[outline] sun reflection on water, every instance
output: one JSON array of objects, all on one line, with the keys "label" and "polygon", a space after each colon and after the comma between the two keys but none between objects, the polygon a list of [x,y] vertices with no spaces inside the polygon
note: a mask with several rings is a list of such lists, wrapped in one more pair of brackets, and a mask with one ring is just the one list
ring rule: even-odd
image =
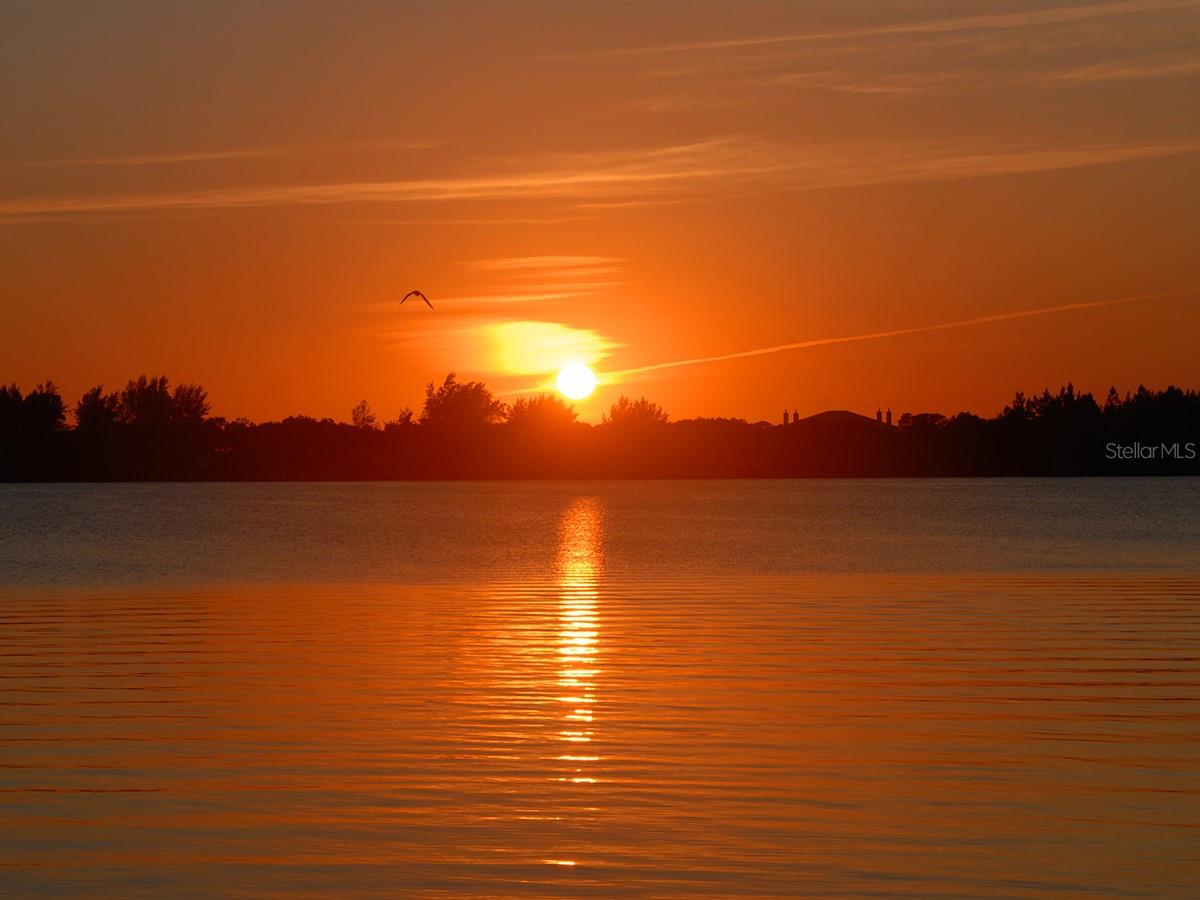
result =
[{"label": "sun reflection on water", "polygon": [[[603,564],[603,509],[595,498],[576,498],[563,514],[559,528],[557,563],[559,603],[558,610],[558,685],[562,693],[556,698],[562,711],[557,740],[576,745],[592,743],[594,735],[598,641],[599,631],[597,608],[598,580]],[[598,779],[585,767],[600,760],[598,755],[577,752],[564,752],[556,758],[565,765],[558,781],[590,785]]]}]

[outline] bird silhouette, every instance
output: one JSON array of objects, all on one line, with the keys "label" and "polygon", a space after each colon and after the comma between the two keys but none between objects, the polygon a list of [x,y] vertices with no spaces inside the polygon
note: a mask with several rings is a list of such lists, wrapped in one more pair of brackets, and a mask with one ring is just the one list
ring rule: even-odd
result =
[{"label": "bird silhouette", "polygon": [[410,297],[415,296],[421,299],[432,311],[434,308],[432,304],[422,291],[414,289],[405,295],[400,302],[401,306]]}]

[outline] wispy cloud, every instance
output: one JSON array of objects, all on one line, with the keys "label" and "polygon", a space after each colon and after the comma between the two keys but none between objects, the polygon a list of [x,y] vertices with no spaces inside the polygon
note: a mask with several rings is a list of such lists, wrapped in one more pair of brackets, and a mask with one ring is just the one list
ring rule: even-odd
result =
[{"label": "wispy cloud", "polygon": [[627,261],[616,257],[581,255],[537,255],[479,259],[463,262],[464,267],[481,274],[485,280],[487,292],[447,299],[451,302],[475,307],[500,304],[560,301],[588,296],[619,286],[626,272]]},{"label": "wispy cloud", "polygon": [[[463,217],[431,215],[406,218],[363,218],[335,220],[327,224],[348,225],[412,227],[451,226],[478,226],[482,227],[511,226],[531,224],[542,225],[591,220],[597,217],[595,215],[577,214],[556,216],[527,216]],[[584,208],[581,203],[578,208]]]},{"label": "wispy cloud", "polygon": [[230,161],[246,159],[276,158],[316,153],[370,150],[385,150],[400,151],[430,149],[439,146],[438,141],[400,142],[378,141],[358,141],[335,144],[301,144],[258,147],[190,150],[171,152],[152,152],[29,160],[11,164],[26,167],[128,167],[174,165],[190,163]]},{"label": "wispy cloud", "polygon": [[1030,67],[1027,61],[1024,69],[1016,71],[962,69],[933,71],[875,71],[868,69],[817,69],[750,75],[728,80],[728,84],[752,88],[777,88],[806,87],[836,93],[871,95],[900,95],[952,90],[970,90],[984,87],[1041,86],[1083,86],[1102,83],[1190,77],[1200,73],[1200,58],[1162,59],[1150,56],[1127,59],[1114,59],[1066,68],[1046,68]]},{"label": "wispy cloud", "polygon": [[[434,295],[438,314],[408,318],[402,331],[393,326],[376,335],[388,340],[394,348],[431,369],[453,369],[463,360],[472,360],[473,372],[487,378],[503,395],[551,389],[554,373],[572,361],[597,366],[622,344],[596,330],[551,320],[566,309],[560,305],[554,313],[545,304],[565,304],[617,286],[625,272],[627,261],[619,257],[578,254],[541,254],[464,260],[461,265],[479,288],[478,292],[448,296]],[[377,312],[397,313],[394,303],[372,305]],[[535,385],[526,384],[531,375],[539,379]],[[534,318],[528,310],[540,303]]]},{"label": "wispy cloud", "polygon": [[1117,0],[1113,2],[1065,6],[1001,13],[981,14],[885,24],[876,26],[687,42],[613,49],[585,55],[642,55],[759,47],[867,38],[881,36],[914,35],[1029,28],[1041,26],[1069,24],[1101,19],[1140,15],[1161,10],[1194,9],[1198,7],[1196,0]]},{"label": "wispy cloud", "polygon": [[[437,301],[440,308],[445,307],[446,312],[456,312],[455,307],[465,306],[474,307],[528,303],[536,303],[569,299],[578,296],[577,292],[569,290],[559,290],[557,291],[499,291],[490,293],[460,294],[438,296]],[[389,310],[393,308],[391,304],[383,304],[379,308]],[[471,312],[478,312],[476,308]]]},{"label": "wispy cloud", "polygon": [[621,345],[590,329],[582,329],[555,322],[531,321],[526,320],[490,324],[483,329],[493,343],[494,363],[499,371],[511,375],[546,375],[555,373],[565,365],[574,361],[595,366]]},{"label": "wispy cloud", "polygon": [[[428,321],[425,326],[384,334],[394,347],[409,357],[418,359],[431,370],[451,370],[464,360],[471,360],[474,372],[487,378],[509,393],[523,393],[548,389],[556,372],[568,363],[577,362],[597,366],[623,345],[596,330],[543,319],[494,319],[484,315],[447,322]],[[539,380],[533,385],[523,384],[531,375]]]},{"label": "wispy cloud", "polygon": [[1088,84],[1118,81],[1184,77],[1200,74],[1200,58],[1193,59],[1112,61],[1083,66],[1047,73],[1040,79],[1049,82],[1058,82],[1066,84]]},{"label": "wispy cloud", "polygon": [[543,160],[541,166],[523,172],[446,177],[260,186],[233,186],[200,190],[8,199],[0,201],[0,216],[50,215],[63,213],[192,210],[340,204],[390,204],[421,201],[460,201],[484,199],[535,199],[607,196],[636,190],[650,192],[709,178],[762,175],[781,163],[764,157],[760,148],[738,139],[720,138],[645,149],[559,156]]},{"label": "wispy cloud", "polygon": [[625,260],[618,258],[598,256],[542,255],[483,259],[469,261],[465,264],[471,268],[487,271],[537,270],[551,269],[558,271],[566,268],[579,269],[591,269],[597,267],[610,267],[622,265]]},{"label": "wispy cloud", "polygon": [[783,87],[804,86],[837,93],[855,94],[898,95],[925,91],[961,80],[961,76],[947,72],[921,73],[883,73],[867,75],[860,72],[841,70],[820,70],[816,71],[792,71],[743,79],[740,83],[745,85],[769,87]]},{"label": "wispy cloud", "polygon": [[1200,152],[1200,138],[1144,142],[1069,144],[1001,144],[979,139],[956,142],[915,142],[884,141],[847,144],[814,144],[749,137],[727,137],[656,148],[553,159],[542,167],[515,174],[260,186],[237,186],[189,191],[10,198],[0,201],[0,221],[59,215],[166,212],[176,210],[227,210],[256,208],[485,200],[641,200],[658,197],[695,198],[730,189],[769,185],[780,190],[806,190],[985,177],[1086,167]]},{"label": "wispy cloud", "polygon": [[[675,111],[696,103],[721,104],[741,103],[779,91],[811,91],[860,96],[907,96],[1013,87],[1070,87],[1117,81],[1176,78],[1194,74],[1198,60],[1194,45],[1184,37],[1200,26],[1200,0],[1128,0],[1114,2],[963,16],[831,30],[744,37],[616,49],[608,54],[648,60],[640,76],[660,83],[659,90],[632,105],[648,113]],[[1064,59],[1074,64],[1063,70]]]},{"label": "wispy cloud", "polygon": [[1133,144],[1095,144],[1048,147],[1001,148],[991,151],[948,152],[944,155],[913,156],[896,160],[895,165],[846,171],[846,185],[866,185],[893,182],[940,181],[1024,174],[1046,171],[1064,170],[1189,154],[1200,152],[1200,139]]},{"label": "wispy cloud", "polygon": [[296,152],[296,148],[285,147],[251,148],[215,150],[202,150],[168,153],[155,153],[46,159],[25,161],[16,164],[28,167],[126,167],[180,164],[186,163],[268,158],[288,155]]},{"label": "wispy cloud", "polygon": [[[429,293],[440,315],[416,320],[415,326],[425,332],[462,329],[464,320],[492,321],[489,317],[511,315],[508,308],[518,305],[559,303],[591,296],[616,288],[623,282],[627,271],[627,260],[618,257],[573,255],[537,255],[479,259],[463,261],[461,267],[470,271],[465,292],[441,294],[436,292]],[[394,300],[363,304],[360,311],[393,315],[397,308]]]},{"label": "wispy cloud", "polygon": [[645,365],[607,373],[609,380],[626,380],[632,377],[669,369],[695,366],[832,345],[870,341],[933,332],[973,327],[993,323],[1156,300],[1194,296],[1198,292],[1190,289],[1184,291],[1138,295],[1005,312],[933,324],[849,335],[805,340],[709,356],[684,359]]}]

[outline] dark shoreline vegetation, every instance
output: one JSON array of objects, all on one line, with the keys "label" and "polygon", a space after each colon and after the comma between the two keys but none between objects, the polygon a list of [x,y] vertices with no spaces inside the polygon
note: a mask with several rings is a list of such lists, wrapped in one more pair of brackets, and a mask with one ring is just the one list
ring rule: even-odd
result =
[{"label": "dark shoreline vegetation", "polygon": [[721,418],[670,421],[664,409],[647,400],[621,397],[596,426],[578,422],[572,408],[554,396],[540,395],[502,404],[481,382],[459,382],[452,372],[440,385],[429,384],[420,414],[407,410],[381,425],[365,400],[353,409],[350,423],[299,416],[263,423],[212,417],[205,389],[195,384],[170,385],[167,378],[141,376],[116,393],[92,388],[72,407],[73,425],[58,389],[50,381],[25,394],[15,385],[0,388],[0,481],[159,481],[647,478],[865,477],[1156,474],[1200,474],[1200,392],[1172,387],[1157,392],[1141,387],[1123,397],[1111,388],[1103,404],[1069,386],[1029,398],[1020,393],[996,418],[984,419],[972,414],[904,413],[894,427],[847,411],[829,411],[785,425]]}]

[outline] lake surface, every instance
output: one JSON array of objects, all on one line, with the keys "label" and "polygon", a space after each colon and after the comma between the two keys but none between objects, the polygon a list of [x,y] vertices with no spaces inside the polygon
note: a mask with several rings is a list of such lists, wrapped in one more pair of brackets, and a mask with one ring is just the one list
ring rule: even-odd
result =
[{"label": "lake surface", "polygon": [[1200,479],[1083,480],[0,486],[0,894],[85,896],[995,896],[1196,897],[1200,873]]}]

